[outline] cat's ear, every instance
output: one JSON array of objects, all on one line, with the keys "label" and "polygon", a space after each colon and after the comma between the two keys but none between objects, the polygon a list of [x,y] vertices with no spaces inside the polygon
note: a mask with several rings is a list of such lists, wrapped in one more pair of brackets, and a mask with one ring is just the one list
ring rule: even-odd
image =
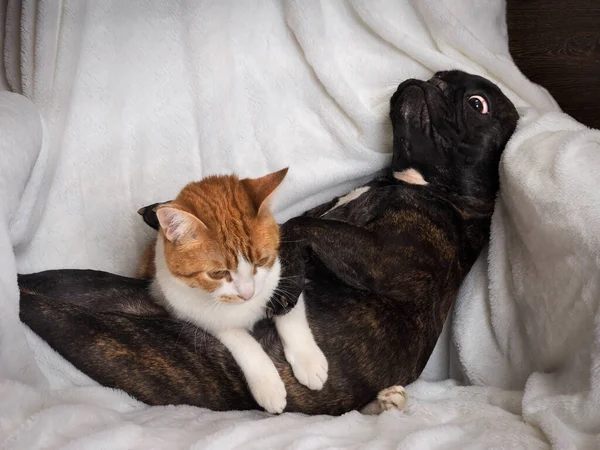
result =
[{"label": "cat's ear", "polygon": [[165,236],[169,241],[174,242],[187,238],[194,237],[195,234],[207,230],[206,225],[199,219],[193,215],[170,205],[165,206],[160,206],[155,212],[161,227],[164,231]]},{"label": "cat's ear", "polygon": [[271,173],[259,178],[249,178],[241,180],[241,182],[245,187],[250,195],[257,211],[257,216],[259,216],[265,212],[268,208],[268,201],[275,190],[281,183],[285,177],[288,171],[288,167],[275,172]]}]

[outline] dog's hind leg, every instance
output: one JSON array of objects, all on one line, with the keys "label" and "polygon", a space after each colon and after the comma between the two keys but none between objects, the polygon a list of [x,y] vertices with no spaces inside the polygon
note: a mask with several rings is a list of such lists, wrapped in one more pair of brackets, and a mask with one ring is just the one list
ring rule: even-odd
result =
[{"label": "dog's hind leg", "polygon": [[406,390],[401,386],[397,385],[385,389],[379,392],[377,399],[373,401],[361,409],[360,412],[367,415],[378,415],[385,411],[393,409],[402,410],[404,409],[408,396]]}]

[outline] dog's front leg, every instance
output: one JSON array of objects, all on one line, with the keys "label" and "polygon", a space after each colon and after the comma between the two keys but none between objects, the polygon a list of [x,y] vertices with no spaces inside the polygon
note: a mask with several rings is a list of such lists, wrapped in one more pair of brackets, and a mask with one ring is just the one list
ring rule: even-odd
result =
[{"label": "dog's front leg", "polygon": [[366,229],[343,222],[318,218],[301,216],[290,220],[282,226],[283,234],[290,246],[286,251],[287,258],[292,259],[293,263],[286,276],[304,274],[304,264],[310,258],[317,259],[342,282],[357,289],[374,289],[377,285],[377,280],[392,274],[393,267],[382,265],[381,262],[393,256],[393,248],[379,241],[375,235]]},{"label": "dog's front leg", "polygon": [[310,259],[318,260],[329,271],[343,283],[356,289],[383,292],[387,295],[394,295],[398,281],[398,258],[401,253],[398,248],[398,241],[391,231],[383,238],[366,229],[344,222],[304,216],[299,216],[290,220],[281,226],[282,244],[280,248],[280,256],[282,263],[282,274],[278,293],[271,302],[273,314],[284,314],[294,306],[304,286],[306,262]]},{"label": "dog's front leg", "polygon": [[297,303],[304,286],[305,278],[305,269],[306,257],[302,242],[286,233],[285,224],[281,226],[281,242],[279,252],[279,257],[282,267],[280,280],[275,293],[271,299],[268,306],[267,311],[267,316],[279,315],[283,315],[290,311]]}]

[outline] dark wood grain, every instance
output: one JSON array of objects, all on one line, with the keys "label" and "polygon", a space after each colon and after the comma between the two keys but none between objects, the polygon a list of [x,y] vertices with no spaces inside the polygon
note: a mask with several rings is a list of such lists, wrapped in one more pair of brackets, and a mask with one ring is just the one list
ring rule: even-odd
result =
[{"label": "dark wood grain", "polygon": [[524,74],[533,81],[547,88],[563,109],[567,113],[586,125],[600,129],[600,0],[507,0],[507,18],[510,50],[516,63]]}]

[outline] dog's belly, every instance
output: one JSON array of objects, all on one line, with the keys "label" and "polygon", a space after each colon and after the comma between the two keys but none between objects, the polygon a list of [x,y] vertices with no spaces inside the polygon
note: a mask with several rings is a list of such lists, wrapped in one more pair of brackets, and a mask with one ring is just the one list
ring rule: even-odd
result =
[{"label": "dog's belly", "polygon": [[315,401],[314,410],[337,414],[366,405],[383,389],[393,385],[413,382],[423,369],[423,362],[405,365],[404,361],[414,361],[419,359],[417,355],[430,353],[435,342],[428,333],[406,335],[398,330],[410,329],[414,326],[410,311],[403,312],[401,308],[389,308],[388,302],[375,293],[359,291],[329,279],[319,278],[306,287],[304,294],[307,302],[307,313],[310,327],[320,347],[328,359],[330,376],[323,390],[307,395],[293,379],[286,379],[288,390],[288,405],[290,411],[306,411],[308,405]]}]

